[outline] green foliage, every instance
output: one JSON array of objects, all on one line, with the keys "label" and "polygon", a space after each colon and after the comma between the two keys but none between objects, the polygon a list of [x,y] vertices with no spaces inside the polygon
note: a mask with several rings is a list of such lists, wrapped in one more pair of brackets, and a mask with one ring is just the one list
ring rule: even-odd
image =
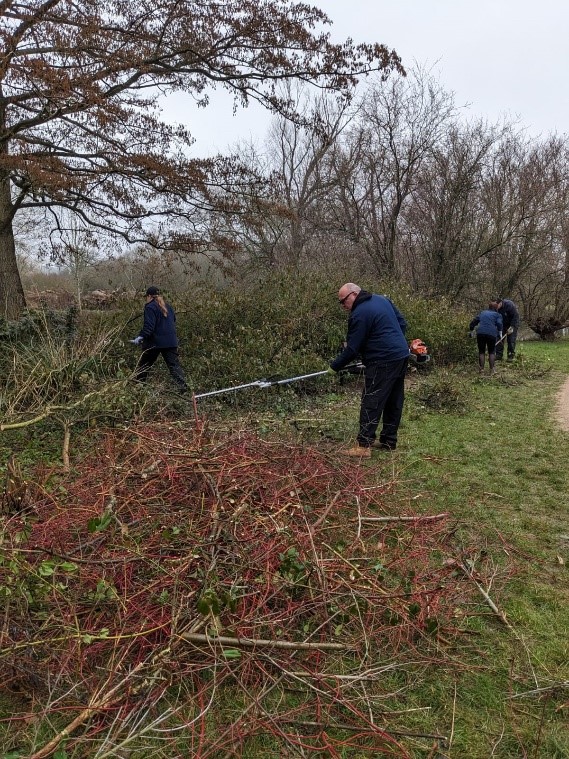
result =
[{"label": "green foliage", "polygon": [[[178,332],[181,340],[182,360],[198,392],[216,389],[259,379],[288,377],[325,369],[328,363],[338,352],[346,334],[347,314],[337,304],[337,289],[342,282],[332,282],[318,273],[290,274],[280,272],[271,275],[242,289],[231,287],[219,292],[212,292],[188,305],[179,304]],[[427,300],[399,286],[387,287],[379,285],[374,291],[388,293],[408,321],[407,339],[423,338],[438,365],[464,360],[467,344],[468,316],[443,300]],[[303,390],[327,387],[322,383],[315,382],[311,385],[303,383]],[[242,393],[238,401],[246,402]],[[363,282],[365,289],[373,287]]]},{"label": "green foliage", "polygon": [[73,335],[76,331],[79,314],[77,308],[73,306],[66,309],[57,310],[46,306],[47,307],[26,310],[18,320],[7,320],[0,316],[0,341],[19,344],[32,342],[38,331],[42,329],[46,322],[50,324],[52,333],[62,338]]},{"label": "green foliage", "polygon": [[94,517],[88,520],[88,531],[92,533],[95,532],[99,532],[105,530],[113,520],[113,514],[112,510],[107,509],[98,517]]},{"label": "green foliage", "polygon": [[196,388],[208,390],[259,379],[293,376],[326,368],[328,361],[335,356],[345,333],[345,318],[338,309],[333,285],[315,276],[299,278],[280,274],[242,289],[235,287],[213,293],[194,302],[187,308],[180,304],[178,323],[178,332],[181,343],[182,360]]},{"label": "green foliage", "polygon": [[278,571],[281,576],[292,584],[301,584],[305,582],[309,575],[310,571],[305,562],[301,560],[297,549],[294,546],[289,548],[286,552],[279,554],[280,563]]},{"label": "green foliage", "polygon": [[463,363],[470,351],[470,343],[468,337],[468,326],[472,316],[466,310],[444,298],[435,298],[421,296],[400,285],[388,285],[383,292],[389,296],[403,314],[408,322],[407,337],[409,341],[419,338],[424,341],[434,362],[439,366],[459,363]]},{"label": "green foliage", "polygon": [[211,615],[218,616],[224,609],[233,612],[236,610],[237,599],[232,590],[218,589],[211,587],[207,587],[201,594],[197,601],[197,608],[200,613],[205,616]]},{"label": "green foliage", "polygon": [[81,636],[81,640],[83,644],[89,645],[95,641],[108,638],[109,634],[109,628],[101,628],[96,634],[92,634],[86,633]]},{"label": "green foliage", "polygon": [[[53,592],[65,592],[67,588],[67,583],[70,576],[77,572],[78,567],[74,562],[54,558],[42,560],[36,567],[30,562],[25,550],[17,550],[5,551],[0,547],[0,597],[7,609],[9,603],[20,609],[29,608],[39,609],[44,601]],[[0,546],[4,536],[0,535]],[[26,539],[24,530],[22,540]]]},{"label": "green foliage", "polygon": [[221,610],[221,601],[215,590],[208,588],[200,596],[197,601],[197,608],[200,613],[205,616],[209,615],[211,613],[215,615],[219,615]]},{"label": "green foliage", "polygon": [[97,581],[96,587],[93,589],[88,591],[87,596],[87,601],[97,606],[109,603],[114,603],[119,597],[116,589],[113,583],[109,582],[102,578]]}]

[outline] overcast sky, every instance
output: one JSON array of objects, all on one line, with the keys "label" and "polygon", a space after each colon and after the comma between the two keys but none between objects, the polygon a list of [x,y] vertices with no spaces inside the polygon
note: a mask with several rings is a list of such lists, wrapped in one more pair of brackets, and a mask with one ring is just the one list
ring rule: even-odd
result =
[{"label": "overcast sky", "polygon": [[[567,78],[569,74],[569,3],[565,0],[411,0],[310,0],[328,14],[334,23],[330,30],[335,42],[351,36],[355,42],[380,42],[396,50],[406,68],[416,62],[429,68],[446,90],[454,92],[457,106],[468,106],[469,115],[486,117],[492,123],[504,116],[516,121],[533,135],[541,135],[569,133],[569,102]],[[270,119],[256,108],[233,116],[231,95],[221,91],[212,98],[212,107],[198,111],[191,103],[168,106],[166,113],[189,127],[196,139],[195,152],[201,155],[223,150],[241,139],[263,140]]]}]

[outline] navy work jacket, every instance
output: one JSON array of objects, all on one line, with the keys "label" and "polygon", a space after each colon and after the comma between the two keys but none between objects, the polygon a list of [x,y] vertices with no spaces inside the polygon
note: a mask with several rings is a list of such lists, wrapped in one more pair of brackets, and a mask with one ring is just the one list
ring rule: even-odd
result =
[{"label": "navy work jacket", "polygon": [[409,348],[405,336],[407,324],[405,319],[389,298],[362,290],[354,301],[349,318],[345,350],[329,365],[337,372],[360,355],[365,366],[383,362],[397,361],[409,356]]},{"label": "navy work jacket", "polygon": [[173,348],[178,347],[178,342],[175,325],[176,318],[174,310],[170,304],[166,303],[166,307],[168,312],[167,316],[163,315],[158,304],[153,300],[146,304],[144,308],[144,320],[142,329],[140,334],[143,338],[143,348]]},{"label": "navy work jacket", "polygon": [[480,312],[470,323],[470,330],[473,330],[478,324],[477,334],[498,338],[500,333],[503,331],[503,320],[501,314],[497,311],[488,309]]}]

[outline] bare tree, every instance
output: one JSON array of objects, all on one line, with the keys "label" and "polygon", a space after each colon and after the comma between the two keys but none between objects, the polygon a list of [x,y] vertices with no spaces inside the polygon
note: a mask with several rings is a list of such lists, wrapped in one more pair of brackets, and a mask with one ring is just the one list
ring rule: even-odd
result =
[{"label": "bare tree", "polygon": [[557,331],[569,325],[569,224],[566,219],[569,206],[569,147],[566,138],[551,137],[533,146],[522,172],[524,188],[532,188],[533,205],[525,196],[524,210],[531,223],[530,231],[512,254],[510,264],[510,276],[522,306],[525,320],[543,339],[553,339]]},{"label": "bare tree", "polygon": [[238,0],[233,3],[206,3],[196,0],[139,0],[135,3],[92,0],[6,0],[0,7],[0,271],[0,313],[10,318],[18,316],[26,303],[17,267],[14,220],[24,208],[48,207],[55,216],[66,207],[103,237],[120,238],[127,243],[149,242],[158,249],[194,251],[211,245],[203,226],[203,214],[214,207],[237,208],[241,169],[237,161],[215,158],[206,160],[190,159],[184,149],[193,140],[187,129],[164,124],[157,107],[158,96],[179,91],[190,93],[200,105],[207,105],[207,88],[223,86],[244,106],[251,98],[291,118],[299,118],[292,103],[276,93],[279,80],[298,79],[348,94],[359,74],[400,67],[398,57],[381,45],[332,44],[322,26],[330,22],[323,12],[313,7],[287,0]]},{"label": "bare tree", "polygon": [[255,177],[255,186],[251,183],[249,201],[244,213],[238,216],[233,214],[226,218],[234,238],[239,239],[252,262],[269,266],[299,267],[322,264],[337,232],[331,225],[330,207],[337,183],[332,161],[343,131],[354,116],[354,108],[350,100],[322,94],[316,96],[305,88],[290,85],[286,86],[286,96],[296,102],[301,121],[296,123],[279,115],[273,119],[262,153],[252,145],[239,146],[239,155],[245,156],[251,177]]},{"label": "bare tree", "polygon": [[386,84],[375,84],[364,97],[362,107],[361,126],[353,138],[360,147],[359,180],[357,184],[357,202],[364,229],[362,237],[366,251],[376,269],[384,275],[396,276],[399,268],[398,250],[400,223],[405,204],[416,190],[420,170],[444,135],[455,109],[452,95],[447,92],[425,71],[415,68],[406,80],[399,78],[391,80]]},{"label": "bare tree", "polygon": [[98,257],[96,247],[96,239],[92,230],[80,224],[78,217],[67,212],[60,215],[56,221],[59,242],[54,245],[53,258],[58,264],[64,266],[71,276],[74,284],[78,310],[82,311],[82,296],[85,279],[87,274],[97,262]]},{"label": "bare tree", "polygon": [[479,285],[478,261],[502,243],[502,233],[486,210],[483,195],[484,182],[493,159],[493,154],[500,139],[500,131],[481,122],[466,125],[456,121],[447,131],[423,163],[416,180],[416,189],[404,215],[401,249],[405,251],[407,275],[415,288],[439,296],[447,296],[458,299],[473,282]]}]

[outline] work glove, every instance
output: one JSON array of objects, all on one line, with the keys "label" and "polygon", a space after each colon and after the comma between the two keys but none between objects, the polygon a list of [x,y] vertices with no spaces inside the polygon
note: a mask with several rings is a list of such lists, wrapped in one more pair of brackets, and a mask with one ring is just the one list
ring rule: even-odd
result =
[{"label": "work glove", "polygon": [[334,369],[330,366],[327,370],[328,374],[334,374],[336,373]]},{"label": "work glove", "polygon": [[476,331],[474,330],[470,330],[469,333],[468,332],[470,338],[474,338],[476,335]]},{"label": "work glove", "polygon": [[141,344],[143,341],[143,337],[141,336],[137,336],[137,337],[130,341],[132,343],[137,346]]}]

